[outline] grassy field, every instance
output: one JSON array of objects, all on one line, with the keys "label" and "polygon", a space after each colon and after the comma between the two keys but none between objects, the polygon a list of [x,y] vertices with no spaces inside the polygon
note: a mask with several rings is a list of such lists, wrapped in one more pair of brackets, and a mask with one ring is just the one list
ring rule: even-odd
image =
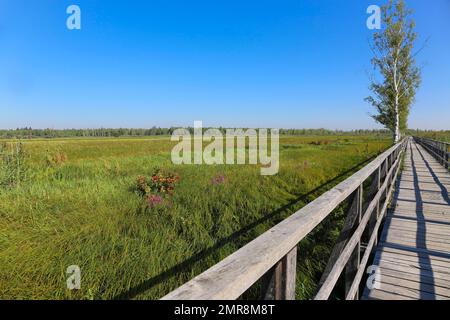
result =
[{"label": "grassy field", "polygon": [[[173,145],[168,138],[129,138],[32,140],[23,142],[26,160],[22,166],[23,172],[16,186],[3,186],[0,190],[0,299],[154,299],[159,298],[222,259],[278,222],[341,180],[391,144],[388,138],[356,136],[325,136],[291,137],[285,136],[280,138],[280,170],[277,176],[261,176],[259,167],[250,165],[217,166],[172,165],[169,153]],[[312,294],[342,221],[342,212],[337,211],[300,244],[297,298],[308,298]],[[135,190],[136,178],[141,175],[150,176],[158,168],[168,169],[181,177],[172,195],[159,204],[148,207],[140,194]],[[72,291],[66,289],[66,267],[78,264],[81,268],[81,289]]]}]

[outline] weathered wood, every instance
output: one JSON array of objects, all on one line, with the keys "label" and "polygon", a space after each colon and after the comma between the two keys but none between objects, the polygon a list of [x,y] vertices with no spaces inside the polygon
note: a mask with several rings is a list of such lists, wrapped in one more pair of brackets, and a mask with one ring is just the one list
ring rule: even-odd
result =
[{"label": "weathered wood", "polygon": [[355,223],[359,223],[361,219],[362,212],[363,198],[363,187],[361,184],[352,195],[352,202],[345,218],[342,230],[337,240],[320,280],[318,286],[320,287],[328,276],[331,270],[346,244],[349,239],[356,228]]},{"label": "weathered wood", "polygon": [[416,262],[425,265],[449,268],[447,269],[450,270],[450,259],[441,259],[433,257],[425,258],[418,255],[406,255],[402,253],[389,251],[384,250],[384,251],[378,253],[376,259],[395,259],[401,261],[416,263]]},{"label": "weathered wood", "polygon": [[297,264],[296,266],[297,258],[297,247],[294,247],[283,259],[283,294],[282,299],[289,300],[295,300],[296,294],[296,272]]},{"label": "weathered wood", "polygon": [[[395,231],[385,237],[386,241],[390,241],[391,240],[395,241],[397,239],[405,239],[406,241],[410,241],[412,242],[417,240],[417,235],[410,231],[406,232],[402,230],[395,230]],[[426,235],[426,241],[431,243],[450,244],[450,238],[446,238],[442,237],[442,238],[436,236],[432,237],[428,235]]]},{"label": "weathered wood", "polygon": [[[390,187],[387,194],[386,200],[381,210],[380,215],[378,219],[374,228],[374,232],[371,237],[357,270],[356,274],[350,286],[348,291],[346,291],[346,300],[353,300],[358,297],[359,286],[362,278],[366,269],[367,263],[373,247],[374,248],[378,230],[381,224],[383,218],[387,209],[391,194],[392,195],[395,184],[391,183]],[[395,170],[394,178],[398,175],[400,167],[399,162]]]},{"label": "weathered wood", "polygon": [[265,300],[295,300],[296,269],[297,253],[297,247],[295,247],[281,260],[272,268],[270,275],[269,282],[263,286],[263,290],[265,290],[264,297]]},{"label": "weathered wood", "polygon": [[282,265],[281,261],[276,264],[271,269],[263,278],[263,300],[280,300],[281,295],[282,277]]},{"label": "weathered wood", "polygon": [[[324,300],[328,298],[334,287],[340,275],[351,255],[358,242],[359,242],[364,231],[381,196],[384,192],[388,185],[389,179],[383,183],[378,192],[367,207],[358,227],[340,255],[326,280],[318,292],[314,299],[317,300]],[[399,157],[396,161],[392,166],[387,176],[392,176],[394,170],[399,162]]]},{"label": "weathered wood", "polygon": [[395,201],[396,205],[388,214],[385,225],[375,257],[373,264],[379,268],[380,279],[378,284],[380,288],[370,290],[366,288],[363,295],[363,299],[392,299],[396,297],[416,299],[450,299],[450,203],[448,195],[448,183],[450,175],[426,150],[431,149],[413,141],[407,149],[404,168]]},{"label": "weathered wood", "polygon": [[342,202],[351,194],[371,175],[381,166],[388,156],[403,148],[404,141],[392,147],[349,178],[339,184],[257,238],[206,271],[167,295],[162,299],[236,299],[277,263]]},{"label": "weathered wood", "polygon": [[399,270],[389,268],[389,266],[380,266],[379,271],[382,276],[381,281],[384,275],[386,275],[401,279],[416,281],[423,284],[429,285],[433,285],[443,287],[448,287],[448,280],[436,278],[424,275],[421,275],[419,280],[418,276],[420,273],[418,270],[416,273],[412,272],[407,272]]},{"label": "weathered wood", "polygon": [[415,267],[413,268],[428,270],[433,272],[440,273],[450,276],[450,269],[448,269],[448,266],[440,266],[432,264],[428,259],[421,258],[416,261],[411,261],[396,259],[392,257],[380,256],[377,260],[381,265],[386,264],[395,264],[400,266]]},{"label": "weathered wood", "polygon": [[426,284],[415,281],[412,281],[408,279],[402,279],[388,275],[383,274],[382,279],[381,288],[383,288],[382,283],[384,283],[393,285],[403,287],[414,290],[422,291],[430,293],[436,292],[437,295],[443,296],[450,299],[450,289],[443,287],[438,286],[431,284]]},{"label": "weathered wood", "polygon": [[[377,220],[379,207],[379,203],[382,197],[380,196],[373,211],[372,212],[369,220],[368,225],[364,232],[362,236],[362,241],[366,246],[373,233]],[[380,166],[372,176],[371,186],[369,187],[368,198],[369,199],[364,206],[364,212],[370,203],[370,201],[376,195],[380,188]],[[393,181],[390,178],[389,174],[387,177],[388,179],[387,183],[389,184]],[[385,192],[389,189],[386,187]]]},{"label": "weathered wood", "polygon": [[[347,295],[352,286],[353,280],[357,273],[360,264],[361,258],[361,240],[359,240],[352,253],[346,265],[345,270],[345,295]],[[362,216],[363,200],[363,186],[361,185],[357,190],[355,196],[355,206],[351,209],[354,211],[352,215],[355,215],[357,220],[352,229],[355,231],[357,226],[361,223]],[[356,290],[353,296],[359,296],[358,290]],[[329,275],[327,273],[327,278]]]},{"label": "weathered wood", "polygon": [[405,296],[389,292],[381,291],[383,290],[377,290],[375,289],[371,291],[369,295],[362,298],[364,300],[415,300],[409,296]]},{"label": "weathered wood", "polygon": [[389,292],[393,294],[395,294],[414,299],[439,300],[446,300],[449,298],[435,293],[431,293],[400,286],[398,285],[394,285],[387,283],[377,283],[380,285],[380,289],[377,289],[385,292]]}]

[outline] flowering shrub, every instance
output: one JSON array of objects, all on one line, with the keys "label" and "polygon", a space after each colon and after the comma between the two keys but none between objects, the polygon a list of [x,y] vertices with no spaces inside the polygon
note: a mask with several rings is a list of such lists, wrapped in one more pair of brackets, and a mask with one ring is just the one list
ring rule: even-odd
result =
[{"label": "flowering shrub", "polygon": [[153,192],[155,192],[165,194],[169,194],[169,195],[173,194],[175,184],[180,180],[179,176],[172,173],[165,173],[159,170],[158,170],[152,175],[151,179],[151,183],[150,185]]},{"label": "flowering shrub", "polygon": [[154,207],[158,205],[163,203],[164,199],[163,197],[167,195],[173,195],[175,184],[181,180],[179,176],[173,173],[168,172],[164,172],[158,169],[152,175],[150,179],[149,179],[144,176],[139,176],[136,181],[137,189],[144,198],[146,202],[149,207]]}]

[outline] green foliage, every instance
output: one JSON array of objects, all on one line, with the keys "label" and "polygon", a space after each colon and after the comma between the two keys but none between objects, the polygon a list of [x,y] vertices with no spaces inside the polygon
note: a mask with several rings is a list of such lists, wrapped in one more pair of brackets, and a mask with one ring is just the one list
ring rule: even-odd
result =
[{"label": "green foliage", "polygon": [[406,8],[403,0],[389,0],[388,4],[382,7],[382,14],[384,29],[374,34],[372,51],[374,55],[372,62],[374,69],[378,71],[378,75],[382,78],[380,81],[373,79],[369,88],[373,92],[373,96],[369,96],[366,100],[375,107],[377,113],[372,116],[376,121],[383,125],[394,134],[394,139],[398,139],[400,132],[404,132],[407,127],[407,121],[411,105],[413,104],[416,92],[420,84],[421,79],[420,75],[420,71],[416,64],[414,56],[412,52],[417,35],[414,31],[415,25],[414,21],[410,17],[411,11]]},{"label": "green foliage", "polygon": [[175,184],[179,182],[180,176],[172,172],[168,172],[159,168],[155,170],[150,179],[148,179],[144,176],[139,176],[137,179],[137,188],[139,192],[143,195],[156,194],[167,194],[172,195],[174,190]]}]

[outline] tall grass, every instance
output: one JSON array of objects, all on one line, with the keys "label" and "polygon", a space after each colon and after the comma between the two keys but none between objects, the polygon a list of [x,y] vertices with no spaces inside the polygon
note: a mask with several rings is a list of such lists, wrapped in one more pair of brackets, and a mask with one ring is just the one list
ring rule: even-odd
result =
[{"label": "tall grass", "polygon": [[26,154],[23,147],[22,143],[18,142],[4,142],[0,144],[0,188],[9,188],[14,187],[18,185],[26,179],[27,172],[26,161]]},{"label": "tall grass", "polygon": [[[19,299],[157,299],[219,261],[300,208],[352,172],[360,165],[386,148],[390,142],[366,137],[328,137],[282,137],[281,142],[279,175],[273,176],[261,176],[258,166],[245,165],[225,166],[173,166],[170,159],[171,142],[167,140],[133,139],[30,141],[22,143],[23,150],[30,155],[28,166],[32,173],[32,180],[4,190],[0,195],[0,297]],[[300,244],[298,298],[307,298],[312,295],[342,221],[343,210],[338,210]],[[165,205],[148,207],[134,187],[138,175],[150,175],[157,168],[164,168],[180,175],[181,179]],[[81,289],[72,291],[66,288],[66,267],[78,264],[81,268]],[[55,166],[47,161],[54,156],[65,159]]]}]

